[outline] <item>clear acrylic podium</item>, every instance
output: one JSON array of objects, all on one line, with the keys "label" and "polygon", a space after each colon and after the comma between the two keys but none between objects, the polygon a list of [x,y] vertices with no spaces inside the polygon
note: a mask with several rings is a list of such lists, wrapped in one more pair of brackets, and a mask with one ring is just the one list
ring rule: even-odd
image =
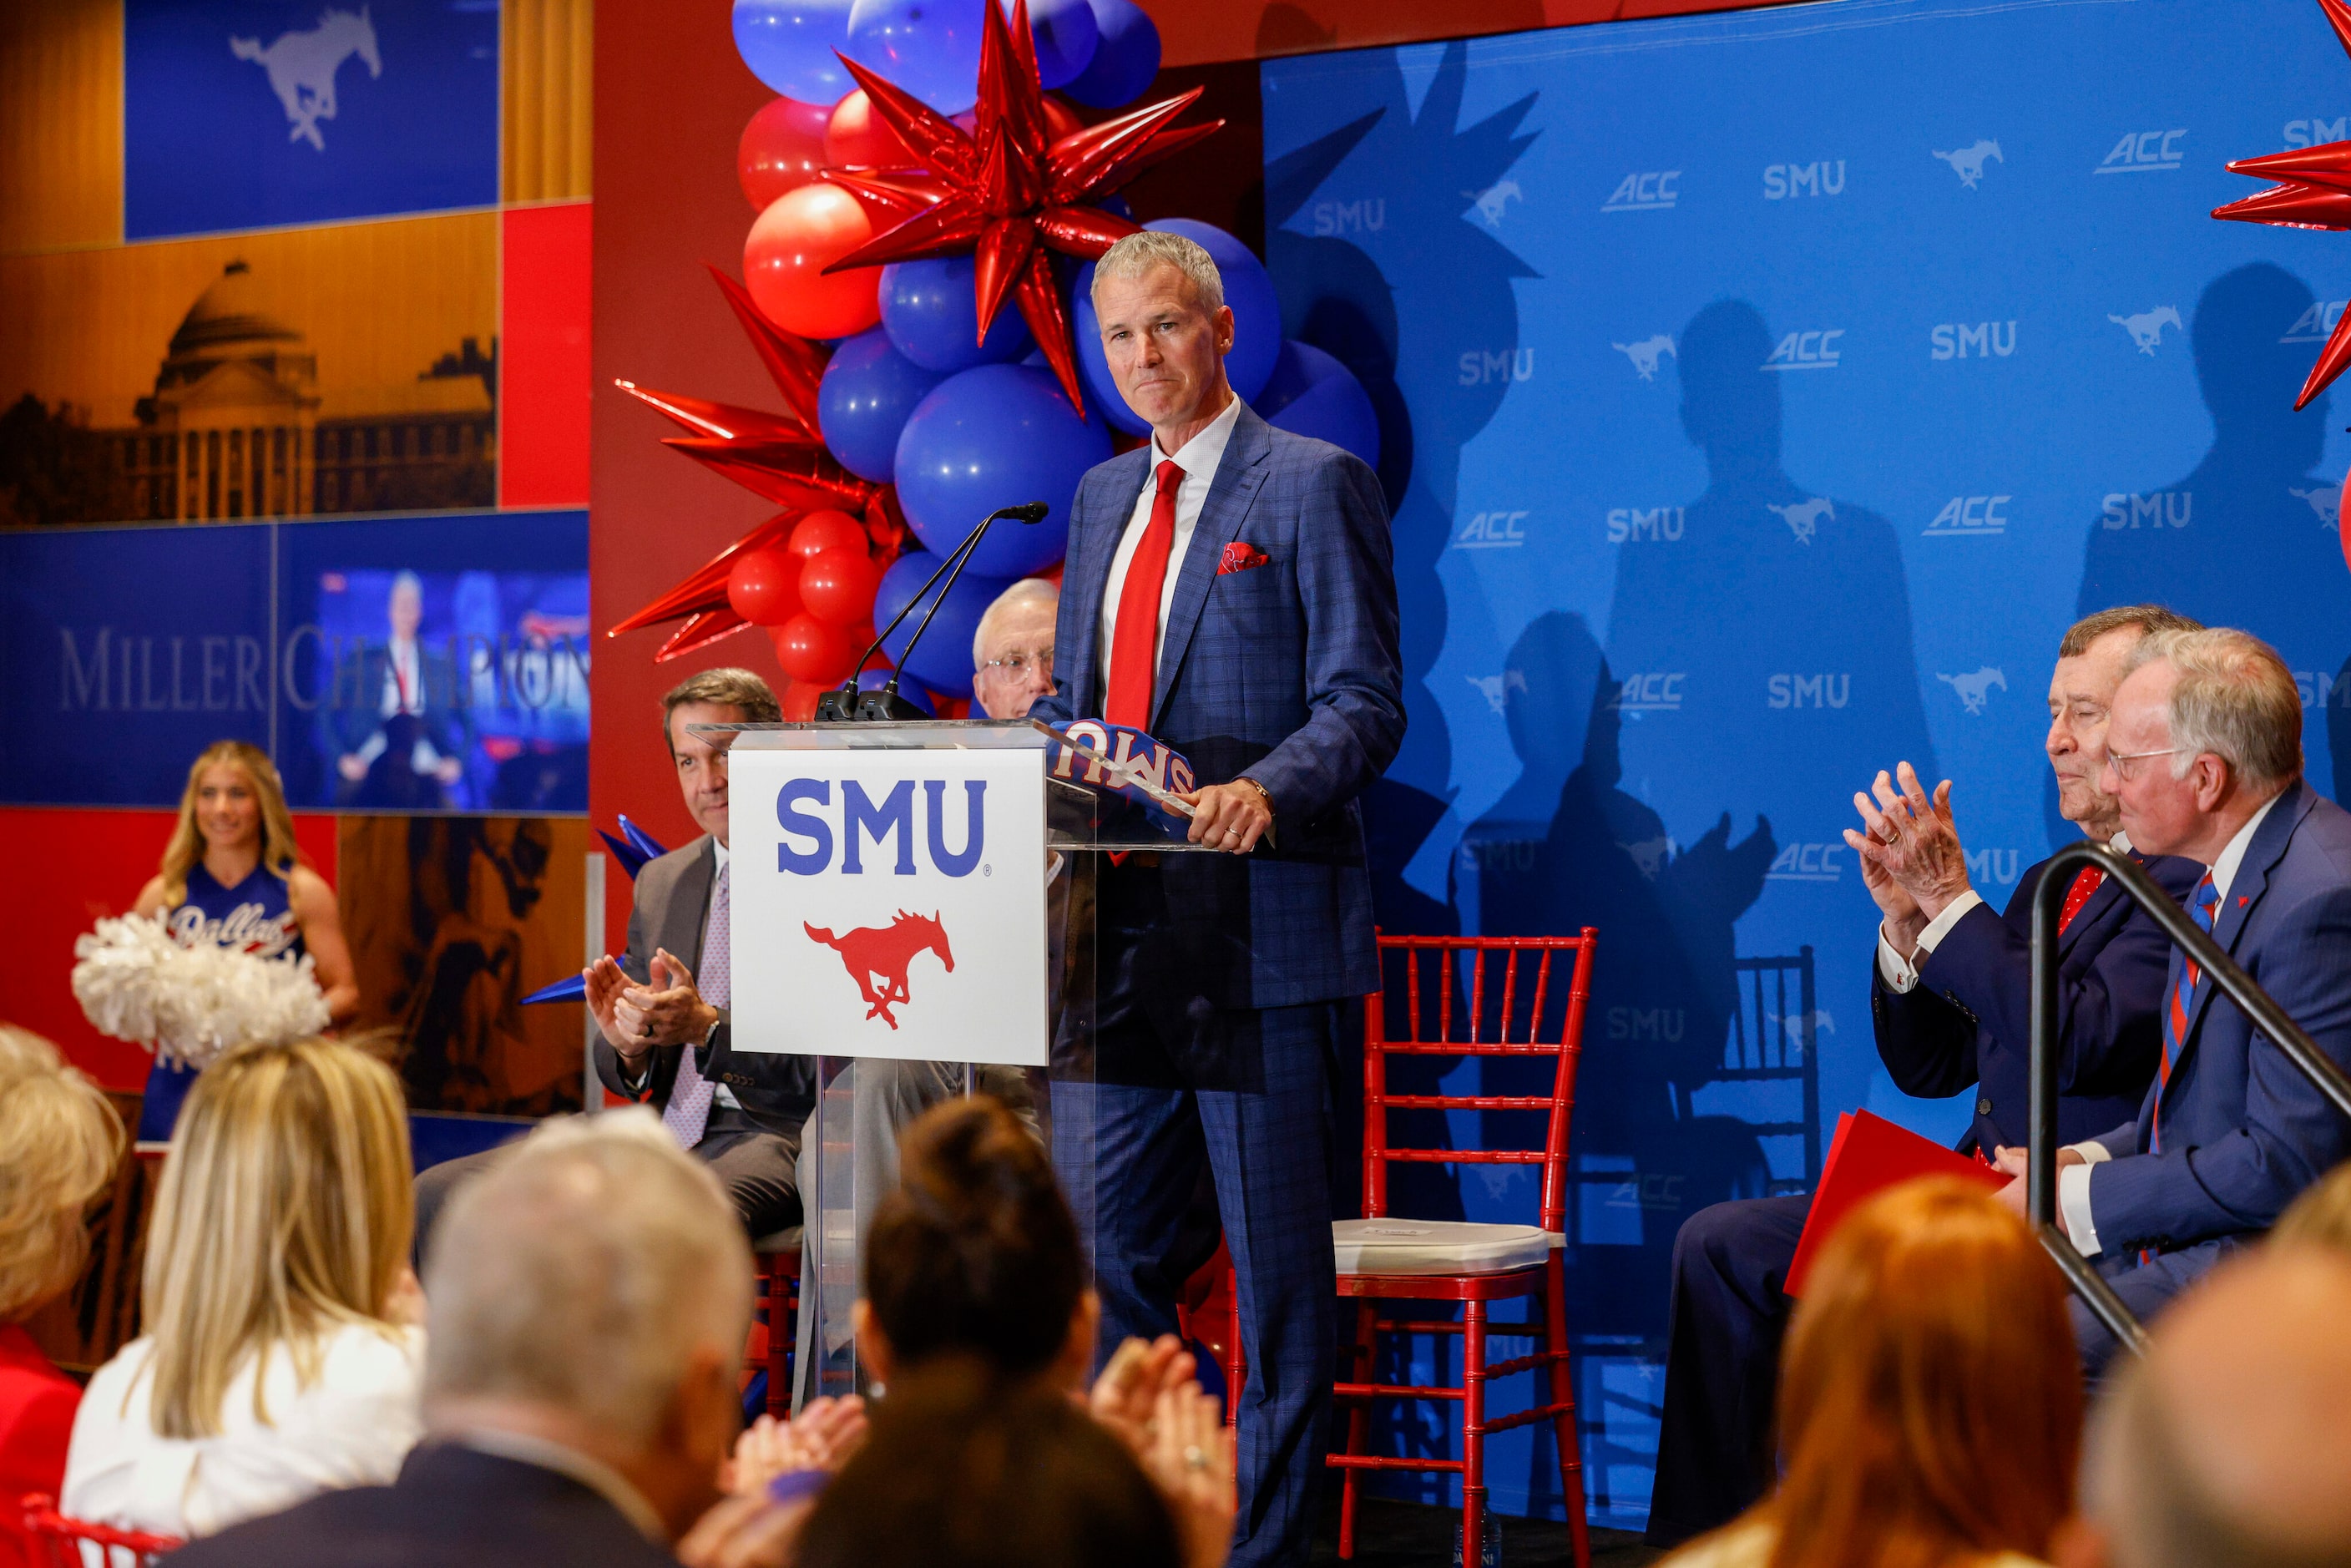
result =
[{"label": "clear acrylic podium", "polygon": [[[1035,982],[1045,993],[1046,1038],[1038,1042],[1034,1065],[1019,1068],[964,1065],[941,1076],[947,1092],[998,1093],[1028,1121],[1050,1150],[1090,1254],[1095,1232],[1095,1151],[1092,1111],[1096,984],[1095,885],[1104,854],[1218,853],[1186,842],[1182,821],[1167,815],[1173,832],[1155,827],[1148,813],[1166,813],[1087,779],[1107,771],[1075,758],[1065,779],[1050,763],[1062,737],[1040,723],[1024,718],[1001,721],[694,726],[695,732],[729,752],[830,752],[884,750],[1026,750],[1047,754],[1043,800],[1046,961]],[[860,1245],[885,1184],[860,1135],[877,1136],[877,1102],[904,1099],[906,1062],[798,1051],[813,1058],[817,1106],[803,1132],[804,1220],[795,1406],[814,1394],[843,1395],[866,1386],[852,1329],[852,1308],[862,1289]],[[739,920],[732,962],[737,983],[761,956],[746,948]],[[746,1033],[738,1008],[736,1049],[776,1049]],[[865,1091],[866,1115],[859,1115],[861,1085]]]}]

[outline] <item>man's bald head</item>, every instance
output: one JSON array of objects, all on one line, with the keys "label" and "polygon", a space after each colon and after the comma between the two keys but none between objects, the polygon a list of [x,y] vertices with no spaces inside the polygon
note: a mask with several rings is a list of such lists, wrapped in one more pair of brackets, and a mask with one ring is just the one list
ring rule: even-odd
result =
[{"label": "man's bald head", "polygon": [[2351,1260],[2315,1247],[2273,1246],[2216,1272],[2176,1304],[2158,1326],[2146,1363],[2118,1373],[2094,1418],[2085,1469],[2085,1509],[2106,1542],[2109,1568],[2332,1568],[2351,1563]]}]

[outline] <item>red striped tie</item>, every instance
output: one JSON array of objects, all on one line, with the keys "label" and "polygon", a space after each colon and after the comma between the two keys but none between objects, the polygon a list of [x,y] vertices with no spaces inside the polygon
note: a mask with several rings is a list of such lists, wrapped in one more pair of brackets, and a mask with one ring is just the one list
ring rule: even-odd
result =
[{"label": "red striped tie", "polygon": [[[2201,977],[2200,965],[2175,947],[2173,977],[2165,1006],[2163,1051],[2158,1064],[2157,1096],[2150,1120],[2148,1149],[2150,1154],[2161,1153],[2161,1103],[2175,1065],[2184,1047],[2189,1026],[2189,1012]],[[2210,934],[2213,928],[2219,896],[2209,870],[2193,891],[2188,910],[2199,928]],[[2150,1249],[2140,1252],[2141,1263],[2151,1261],[2156,1254]]]}]

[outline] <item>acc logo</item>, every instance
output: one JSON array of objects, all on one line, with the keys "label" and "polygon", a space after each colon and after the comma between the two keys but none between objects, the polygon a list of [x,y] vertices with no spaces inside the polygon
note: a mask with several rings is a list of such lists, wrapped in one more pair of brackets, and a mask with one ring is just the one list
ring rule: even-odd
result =
[{"label": "acc logo", "polygon": [[2001,508],[2013,498],[2007,495],[1953,497],[1923,531],[1923,537],[1994,537],[2003,534],[2009,519]]},{"label": "acc logo", "polygon": [[1844,329],[1789,332],[1780,342],[1761,369],[1774,371],[1836,369],[1842,352],[1832,345],[1845,333]]},{"label": "acc logo", "polygon": [[1930,357],[1934,361],[2011,356],[2015,350],[2017,322],[2012,319],[2005,322],[1989,321],[1971,324],[1958,323],[1936,325],[1930,331]]},{"label": "acc logo", "polygon": [[1517,198],[1523,205],[1524,193],[1514,180],[1504,180],[1480,192],[1462,192],[1463,196],[1471,202],[1480,219],[1490,228],[1499,229],[1508,201]]},{"label": "acc logo", "polygon": [[[894,874],[910,876],[916,873],[913,779],[900,779],[877,805],[867,794],[860,779],[841,780],[841,871],[845,874],[863,874],[862,852],[868,838],[876,850],[895,834]],[[778,790],[775,810],[787,838],[777,846],[779,873],[816,876],[831,867],[836,841],[832,822],[803,808],[810,804],[830,807],[833,797],[831,780],[799,779],[787,781]],[[958,878],[967,875],[979,862],[985,837],[984,779],[964,780],[966,815],[963,847],[951,851],[946,842],[946,780],[923,780],[927,825],[925,841],[931,863],[941,874]],[[796,848],[793,839],[808,840],[810,848]]]},{"label": "acc logo", "polygon": [[1458,358],[1458,384],[1465,386],[1488,384],[1496,382],[1526,382],[1531,380],[1534,365],[1534,349],[1529,347],[1489,352],[1475,350],[1464,351]]},{"label": "acc logo", "polygon": [[1331,237],[1343,235],[1377,232],[1384,227],[1384,197],[1373,197],[1349,202],[1324,202],[1316,204],[1313,209],[1314,234],[1319,237]]},{"label": "acc logo", "polygon": [[1629,172],[1603,205],[1602,212],[1630,212],[1672,210],[1677,203],[1677,182],[1682,171]]},{"label": "acc logo", "polygon": [[2288,494],[2307,503],[2317,516],[2320,526],[2329,533],[2338,532],[2341,493],[2337,487],[2323,486],[2310,490],[2289,487]]},{"label": "acc logo", "polygon": [[2346,305],[2346,301],[2316,301],[2304,310],[2279,340],[2283,344],[2325,341],[2338,323]]},{"label": "acc logo", "polygon": [[2007,688],[2003,671],[1995,667],[1984,666],[1970,674],[1957,676],[1938,674],[1937,678],[1953,688],[1969,716],[1980,716],[1986,710],[1990,690],[1995,686],[2004,693]]},{"label": "acc logo", "polygon": [[1626,355],[1642,382],[1654,382],[1662,355],[1677,355],[1673,339],[1667,334],[1657,334],[1632,344],[1611,343],[1613,349]]},{"label": "acc logo", "polygon": [[2100,175],[2131,172],[2178,171],[2183,164],[2184,155],[2175,144],[2189,133],[2184,128],[2166,131],[2149,131],[2125,134],[2094,172]]},{"label": "acc logo", "polygon": [[1510,669],[1499,674],[1465,677],[1485,698],[1496,716],[1507,716],[1510,692],[1526,692],[1528,687],[1524,671],[1518,669]]},{"label": "acc logo", "polygon": [[1686,677],[1686,672],[1650,672],[1630,675],[1622,681],[1615,699],[1609,706],[1612,710],[1623,712],[1679,712],[1683,700],[1682,684]]},{"label": "acc logo", "polygon": [[1963,187],[1970,190],[1976,189],[1982,175],[1986,159],[2004,162],[2004,157],[1997,141],[1980,139],[1970,146],[1951,152],[1933,151],[1931,156],[1947,163],[1958,176]]},{"label": "acc logo", "polygon": [[1684,538],[1687,509],[1680,507],[1659,507],[1652,508],[1614,508],[1606,513],[1607,541],[1613,544],[1651,541],[1673,542]]},{"label": "acc logo", "polygon": [[2193,498],[2192,492],[2161,492],[2146,495],[2127,493],[2109,493],[2103,498],[2102,525],[2107,530],[2137,529],[2142,527],[2184,528],[2189,525]]},{"label": "acc logo", "polygon": [[1527,540],[1522,523],[1531,514],[1526,510],[1499,511],[1476,512],[1466,523],[1454,542],[1456,548],[1466,549],[1522,547]]},{"label": "acc logo", "polygon": [[1841,879],[1842,866],[1837,858],[1847,847],[1841,841],[1822,843],[1792,843],[1782,849],[1767,872],[1765,880],[1818,883],[1835,883]]},{"label": "acc logo", "polygon": [[1768,166],[1763,172],[1763,199],[1774,201],[1804,196],[1833,196],[1841,194],[1845,185],[1845,161],[1839,159],[1833,164],[1826,159],[1806,163],[1777,163]]},{"label": "acc logo", "polygon": [[2338,117],[2330,120],[2318,116],[2308,119],[2290,120],[2283,127],[2283,138],[2289,150],[2311,147],[2346,140],[2346,126],[2351,126],[2351,117]]},{"label": "acc logo", "polygon": [[382,65],[367,5],[355,14],[329,7],[322,12],[318,26],[307,32],[286,32],[265,48],[257,37],[230,37],[232,57],[262,66],[290,125],[288,141],[305,141],[321,153],[325,148],[317,122],[337,117],[336,77],[342,62],[356,54],[367,67],[371,78],[381,78]]},{"label": "acc logo", "polygon": [[925,949],[935,953],[949,974],[955,967],[950,944],[937,914],[926,918],[900,909],[890,926],[856,928],[836,936],[831,930],[804,923],[804,930],[812,940],[836,950],[868,1005],[867,1020],[879,1018],[894,1030],[898,1026],[892,1008],[911,999],[907,975],[914,956]]},{"label": "acc logo", "polygon": [[1779,515],[1789,526],[1797,542],[1808,546],[1813,540],[1820,519],[1823,517],[1834,521],[1835,517],[1832,502],[1827,498],[1814,497],[1797,504],[1785,507],[1766,503],[1766,509]]},{"label": "acc logo", "polygon": [[2141,354],[2153,356],[2159,345],[2162,329],[2167,325],[2177,330],[2184,330],[2182,320],[2174,306],[2161,306],[2126,317],[2108,314],[2108,321],[2124,328]]},{"label": "acc logo", "polygon": [[1851,676],[1850,673],[1811,674],[1776,674],[1767,677],[1768,707],[1771,709],[1843,709],[1849,704]]}]

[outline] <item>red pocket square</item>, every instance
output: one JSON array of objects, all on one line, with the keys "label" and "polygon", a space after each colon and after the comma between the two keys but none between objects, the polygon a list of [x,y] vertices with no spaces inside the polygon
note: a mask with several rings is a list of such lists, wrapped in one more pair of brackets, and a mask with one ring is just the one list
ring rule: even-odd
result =
[{"label": "red pocket square", "polygon": [[1232,541],[1225,547],[1217,570],[1218,575],[1242,571],[1269,564],[1270,557],[1246,541]]}]

